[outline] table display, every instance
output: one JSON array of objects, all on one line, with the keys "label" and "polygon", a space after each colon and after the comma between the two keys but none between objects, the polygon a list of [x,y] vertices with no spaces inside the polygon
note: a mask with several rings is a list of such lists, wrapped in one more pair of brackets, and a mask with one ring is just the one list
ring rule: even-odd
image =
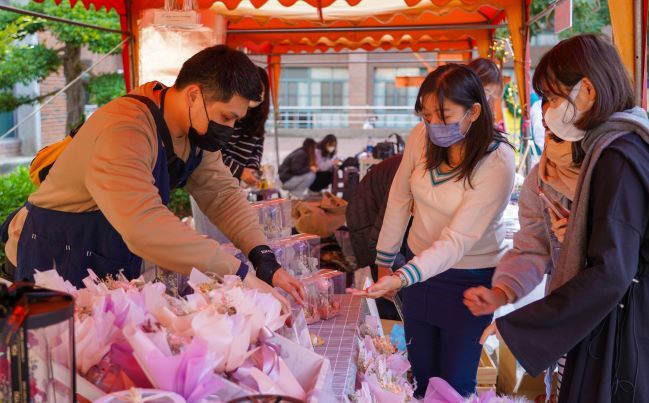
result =
[{"label": "table display", "polygon": [[[46,383],[36,381],[42,402],[53,392],[59,401],[68,401],[57,377],[74,367],[78,401],[103,403],[153,400],[173,403],[248,401],[252,395],[272,396],[279,401],[325,402],[348,401],[367,403],[416,401],[412,395],[413,389],[406,376],[409,364],[404,352],[398,350],[388,336],[384,336],[377,318],[371,316],[367,300],[346,294],[346,274],[339,271],[319,268],[320,238],[314,235],[290,235],[290,202],[279,199],[253,205],[270,240],[269,245],[284,268],[303,282],[307,295],[305,308],[294,306],[289,314],[282,314],[280,304],[273,296],[245,288],[237,276],[220,276],[193,271],[189,277],[151,265],[142,278],[130,282],[120,278],[98,279],[92,272],[84,281],[85,289],[77,290],[53,271],[36,273],[37,285],[75,296],[76,304],[74,311],[75,327],[50,331],[51,339],[29,348],[35,353],[45,346],[53,353],[47,365],[40,366],[35,377]],[[486,402],[493,397],[496,369],[489,357],[484,355],[478,372],[479,394],[471,398]],[[460,403],[453,389],[441,379],[432,379],[431,390],[424,401],[442,397],[447,401]],[[513,201],[504,213],[508,239],[517,228],[517,205]],[[249,265],[245,256],[230,243],[220,247]],[[63,343],[72,333],[75,339],[76,356],[70,357],[70,346]],[[0,383],[0,393],[6,393],[11,380],[7,373]],[[292,327],[285,326],[285,321],[290,314]]]},{"label": "table display", "polygon": [[[250,204],[256,212],[261,226],[266,236],[270,240],[276,240],[290,237],[294,223],[291,213],[292,204],[290,200],[286,199],[272,199]],[[200,209],[194,199],[190,198],[194,224],[198,232],[224,244],[230,242],[227,238],[208,218]]]},{"label": "table display", "polygon": [[[77,391],[82,398],[92,400],[107,394],[136,387],[176,393],[188,402],[224,401],[253,394],[277,394],[310,401],[321,401],[314,397],[314,390],[326,390],[331,381],[329,360],[296,344],[273,332],[283,327],[287,315],[282,315],[280,302],[271,295],[245,288],[237,276],[226,276],[218,281],[197,271],[192,272],[187,281],[194,293],[184,298],[171,296],[161,282],[147,283],[141,279],[129,281],[122,278],[101,280],[92,273],[83,281],[86,288],[78,290],[53,271],[36,273],[36,284],[73,295],[76,301],[74,334],[76,341],[76,363],[72,362],[81,380]],[[71,365],[63,353],[70,350],[63,344],[50,341],[49,349],[62,352],[54,356],[54,363],[64,367]],[[70,333],[63,330],[55,340],[64,340]]]},{"label": "table display", "polygon": [[369,312],[366,300],[348,295],[341,295],[341,313],[331,320],[319,322],[309,327],[311,333],[315,334],[322,338],[324,342],[323,346],[314,347],[315,352],[329,359],[333,374],[332,388],[336,401],[343,401],[344,397],[355,391],[357,345],[355,345],[355,340],[358,336],[361,322]]},{"label": "table display", "polygon": [[[315,235],[302,234],[290,236],[288,238],[270,241],[269,246],[275,254],[280,264],[285,269],[294,276],[300,278],[310,276],[318,270],[320,257],[320,238]],[[225,252],[231,254],[250,266],[250,263],[241,251],[231,244],[226,244],[221,246]]]},{"label": "table display", "polygon": [[384,335],[378,318],[371,316],[367,316],[356,339],[358,350],[357,356],[358,374],[356,383],[357,389],[355,393],[350,396],[350,400],[357,402],[370,402],[375,401],[389,403],[409,402],[413,400],[414,387],[409,382],[406,375],[411,366],[404,351],[400,352],[392,343],[389,337]]},{"label": "table display", "polygon": [[290,200],[286,199],[274,199],[251,204],[252,208],[257,212],[260,224],[269,240],[281,239],[290,237],[293,226],[293,219],[291,214],[292,204]]}]

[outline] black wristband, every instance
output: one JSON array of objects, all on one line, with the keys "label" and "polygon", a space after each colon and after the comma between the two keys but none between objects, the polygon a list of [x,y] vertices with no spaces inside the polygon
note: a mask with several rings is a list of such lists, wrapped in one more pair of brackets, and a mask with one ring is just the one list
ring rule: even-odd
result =
[{"label": "black wristband", "polygon": [[256,247],[249,253],[248,258],[252,264],[256,271],[257,277],[272,286],[272,280],[275,273],[281,266],[278,262],[274,253],[267,245],[261,245]]}]

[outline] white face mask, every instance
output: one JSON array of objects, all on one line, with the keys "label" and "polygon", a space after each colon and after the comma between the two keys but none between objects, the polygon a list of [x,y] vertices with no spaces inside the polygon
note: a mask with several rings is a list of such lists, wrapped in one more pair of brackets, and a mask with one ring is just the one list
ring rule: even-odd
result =
[{"label": "white face mask", "polygon": [[336,148],[334,147],[327,147],[328,154],[329,153],[331,154],[335,152]]},{"label": "white face mask", "polygon": [[578,95],[581,88],[582,81],[579,81],[572,89],[569,95],[571,102],[564,100],[558,107],[554,108],[550,107],[546,112],[544,116],[545,121],[549,129],[558,137],[565,141],[576,142],[584,138],[586,132],[574,126],[574,122],[578,121],[583,116],[585,112],[577,109],[573,104]]}]

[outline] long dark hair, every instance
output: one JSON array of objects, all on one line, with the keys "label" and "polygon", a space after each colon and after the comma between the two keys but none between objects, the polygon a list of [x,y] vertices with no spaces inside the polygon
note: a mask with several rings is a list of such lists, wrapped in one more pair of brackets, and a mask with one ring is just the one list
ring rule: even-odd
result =
[{"label": "long dark hair", "polygon": [[236,123],[235,129],[236,128],[242,131],[248,136],[256,138],[263,138],[265,134],[265,125],[269,115],[270,105],[270,91],[268,73],[262,68],[257,66],[257,68],[263,87],[264,96],[262,102],[257,107],[249,109],[245,117]]},{"label": "long dark hair", "polygon": [[[337,139],[335,135],[333,134],[327,134],[318,144],[318,148],[320,149],[321,155],[325,158],[331,158],[336,155],[337,150]],[[336,143],[336,149],[333,153],[329,153],[327,149],[327,145],[332,143]]]},{"label": "long dark hair", "polygon": [[[576,127],[582,130],[592,130],[607,121],[611,114],[629,109],[635,105],[633,88],[628,74],[615,47],[603,35],[588,34],[577,36],[561,41],[543,56],[535,70],[532,82],[534,91],[546,98],[551,94],[563,98],[575,106],[569,96],[569,92],[560,87],[572,88],[581,80],[586,77],[591,81],[596,91],[596,97],[592,108],[575,123]],[[573,161],[580,164],[583,160],[584,153],[579,142],[573,144]]]},{"label": "long dark hair", "polygon": [[318,144],[315,140],[311,138],[306,138],[303,143],[302,148],[306,153],[308,157],[309,161],[309,165],[312,166],[316,164],[316,162],[315,151]]},{"label": "long dark hair", "polygon": [[[476,121],[472,123],[464,138],[464,155],[462,160],[456,168],[458,172],[457,181],[465,179],[471,187],[471,177],[475,168],[479,162],[488,152],[490,145],[495,141],[508,143],[504,136],[494,129],[493,116],[486,98],[482,84],[476,73],[467,67],[457,64],[447,64],[436,69],[426,77],[419,90],[415,107],[415,113],[422,114],[424,98],[434,94],[438,103],[438,109],[443,116],[439,116],[445,124],[447,119],[443,115],[444,103],[447,99],[469,110],[475,103],[481,104],[481,112]],[[437,168],[443,163],[450,165],[448,148],[440,147],[433,144],[426,135],[426,169],[431,170]]]}]

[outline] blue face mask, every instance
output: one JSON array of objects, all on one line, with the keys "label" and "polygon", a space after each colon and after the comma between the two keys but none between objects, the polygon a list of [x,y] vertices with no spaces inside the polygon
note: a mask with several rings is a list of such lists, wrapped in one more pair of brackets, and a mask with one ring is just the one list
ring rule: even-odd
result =
[{"label": "blue face mask", "polygon": [[447,124],[440,124],[430,123],[423,119],[429,137],[432,143],[437,146],[446,148],[463,140],[466,133],[461,133],[460,124],[466,117],[469,111],[468,110],[459,122]]}]

